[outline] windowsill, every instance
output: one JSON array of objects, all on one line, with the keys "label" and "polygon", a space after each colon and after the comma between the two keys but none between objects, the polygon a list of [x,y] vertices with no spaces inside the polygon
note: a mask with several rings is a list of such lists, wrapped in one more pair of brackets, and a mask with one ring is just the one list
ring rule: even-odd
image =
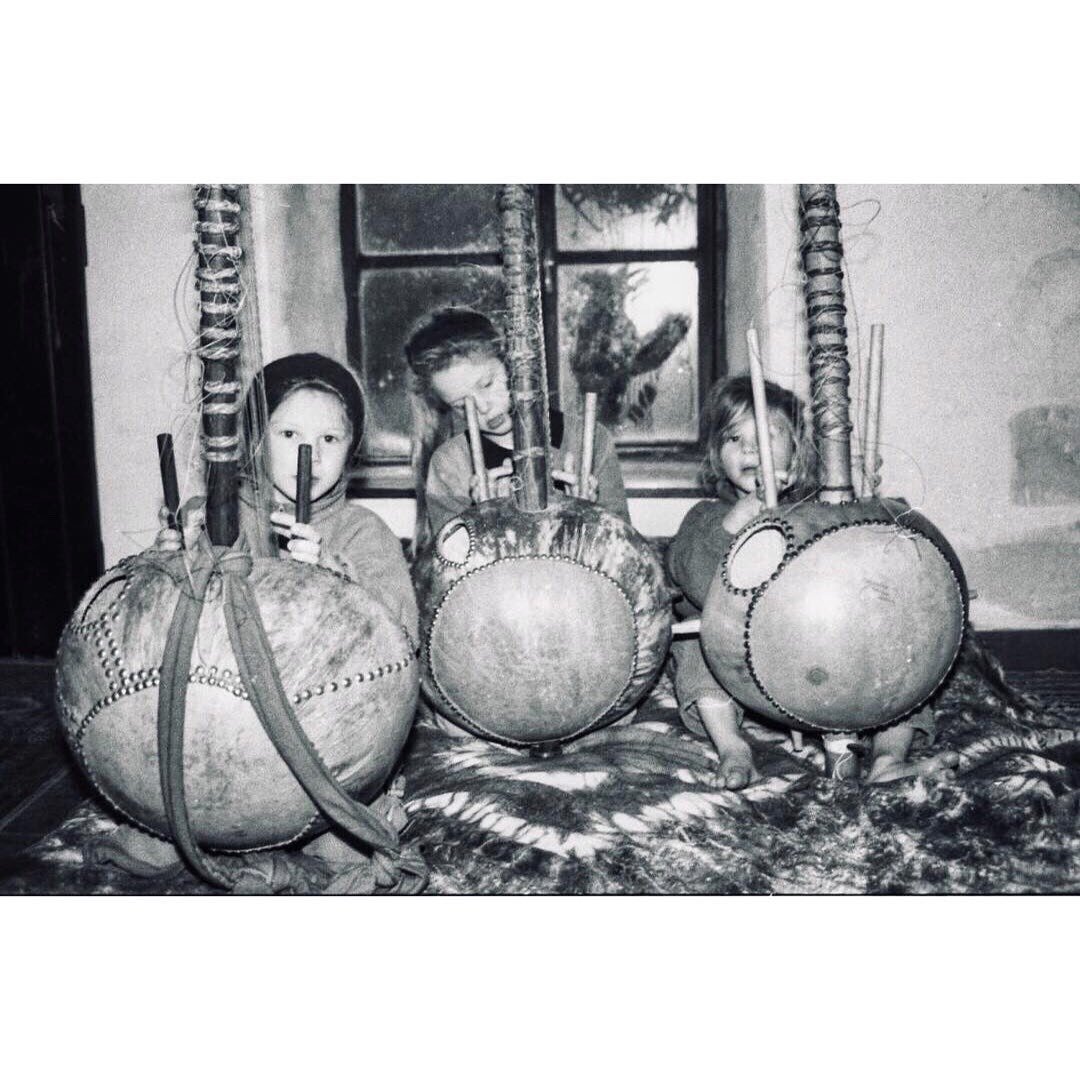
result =
[{"label": "windowsill", "polygon": [[634,498],[701,498],[706,494],[699,481],[700,458],[681,454],[662,457],[639,454],[622,454],[620,458],[620,464],[628,497]]},{"label": "windowsill", "polygon": [[347,494],[351,498],[396,498],[412,496],[414,491],[411,467],[404,463],[394,465],[361,465],[350,472]]},{"label": "windowsill", "polygon": [[[626,491],[629,498],[700,498],[705,495],[698,478],[700,464],[696,458],[674,456],[661,458],[630,453],[619,456]],[[350,474],[348,493],[350,498],[406,498],[413,496],[414,488],[411,469],[407,464],[362,465]]]}]

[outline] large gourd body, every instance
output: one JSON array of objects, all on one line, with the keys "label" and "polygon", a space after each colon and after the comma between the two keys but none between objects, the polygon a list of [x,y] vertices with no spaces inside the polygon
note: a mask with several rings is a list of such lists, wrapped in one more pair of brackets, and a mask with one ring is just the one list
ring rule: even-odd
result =
[{"label": "large gourd body", "polygon": [[424,691],[440,711],[476,735],[510,745],[523,746],[568,741],[615,720],[637,702],[658,674],[670,641],[670,604],[662,566],[648,543],[622,519],[590,502],[564,498],[538,511],[521,511],[509,500],[493,500],[474,506],[444,525],[413,569],[420,603]]},{"label": "large gourd body", "polygon": [[868,499],[839,505],[810,502],[764,511],[735,536],[706,596],[701,627],[701,648],[714,675],[731,694],[752,710],[793,727],[810,730],[844,732],[882,727],[913,711],[930,697],[947,675],[959,651],[967,615],[967,590],[961,566],[948,542],[931,523],[899,501]]},{"label": "large gourd body", "polygon": [[[255,559],[248,577],[284,688],[301,727],[327,767],[353,796],[365,802],[378,794],[402,748],[410,727],[418,693],[418,674],[413,643],[384,605],[368,590],[326,570],[289,560]],[[145,828],[168,837],[169,829],[162,797],[157,738],[158,693],[166,635],[181,591],[189,586],[182,556],[147,552],[119,563],[90,588],[62,635],[57,662],[57,699],[64,734],[90,781],[113,806]],[[222,850],[251,850],[283,845],[313,831],[321,817],[267,736],[243,686],[225,623],[220,576],[213,577],[199,621],[188,680],[183,754],[185,795],[194,836],[202,845]]]}]

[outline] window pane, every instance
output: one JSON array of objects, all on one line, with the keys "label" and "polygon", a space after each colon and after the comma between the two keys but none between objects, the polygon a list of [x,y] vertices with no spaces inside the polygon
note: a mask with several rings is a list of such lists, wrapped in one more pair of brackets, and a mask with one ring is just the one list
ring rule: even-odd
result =
[{"label": "window pane", "polygon": [[498,218],[496,206],[497,185],[358,185],[358,245],[364,254],[401,254],[493,251],[498,249]]},{"label": "window pane", "polygon": [[599,418],[612,429],[621,445],[698,442],[698,400],[697,267],[689,262],[635,263],[559,268],[561,398],[564,408],[581,408],[581,380],[590,388],[599,388]]},{"label": "window pane", "polygon": [[498,321],[503,294],[500,270],[494,266],[436,269],[373,270],[362,273],[359,294],[362,339],[363,379],[369,410],[364,446],[366,460],[408,460],[411,424],[405,378],[404,343],[430,310],[446,306],[471,306]]},{"label": "window pane", "polygon": [[696,247],[696,185],[672,184],[575,185],[563,184],[556,187],[557,238],[560,251],[689,249]]}]

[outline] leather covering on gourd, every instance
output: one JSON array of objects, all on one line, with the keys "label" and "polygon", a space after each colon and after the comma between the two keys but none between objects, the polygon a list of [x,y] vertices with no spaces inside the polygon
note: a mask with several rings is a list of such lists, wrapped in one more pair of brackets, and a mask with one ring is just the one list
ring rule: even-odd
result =
[{"label": "leather covering on gourd", "polygon": [[[592,503],[567,498],[534,513],[522,513],[508,498],[479,504],[447,523],[413,570],[421,603],[423,689],[439,710],[476,735],[513,745],[566,741],[605,725],[629,710],[651,685],[666,655],[670,639],[670,616],[663,568],[646,541],[621,518]],[[455,559],[445,552],[459,549],[462,532],[468,537],[467,554]]]}]

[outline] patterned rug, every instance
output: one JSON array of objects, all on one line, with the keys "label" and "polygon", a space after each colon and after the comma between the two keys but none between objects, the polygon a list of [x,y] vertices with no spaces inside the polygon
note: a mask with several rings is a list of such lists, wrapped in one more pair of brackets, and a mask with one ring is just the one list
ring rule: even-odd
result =
[{"label": "patterned rug", "polygon": [[1048,893],[1080,890],[1080,712],[1020,695],[1006,684],[1001,669],[985,652],[968,642],[959,665],[935,703],[940,729],[934,752],[954,748],[961,757],[955,780],[906,779],[869,787],[825,779],[820,744],[808,738],[798,754],[784,732],[747,722],[762,779],[740,793],[716,789],[713,778],[716,759],[709,744],[681,727],[667,684],[661,683],[631,725],[606,729],[570,745],[559,758],[540,759],[418,725],[405,765],[407,836],[418,840],[431,870],[430,892],[477,894],[708,893],[739,894]]},{"label": "patterned rug", "polygon": [[[1080,710],[1022,695],[1008,686],[998,665],[971,642],[935,704],[940,729],[935,751],[952,747],[962,758],[953,780],[907,779],[870,787],[824,779],[821,746],[809,737],[798,753],[784,732],[748,722],[762,779],[740,793],[716,788],[715,757],[708,743],[684,730],[678,719],[668,681],[662,679],[629,724],[613,726],[576,742],[555,757],[538,758],[418,723],[407,749],[398,784],[409,820],[402,836],[421,850],[431,871],[428,894],[721,894],[1060,893],[1080,890]],[[101,854],[117,824],[102,808],[86,802],[58,829],[32,848],[0,883],[0,893],[212,893],[182,868],[159,878],[136,877]],[[302,855],[279,854],[263,892],[349,892],[318,873]]]}]

